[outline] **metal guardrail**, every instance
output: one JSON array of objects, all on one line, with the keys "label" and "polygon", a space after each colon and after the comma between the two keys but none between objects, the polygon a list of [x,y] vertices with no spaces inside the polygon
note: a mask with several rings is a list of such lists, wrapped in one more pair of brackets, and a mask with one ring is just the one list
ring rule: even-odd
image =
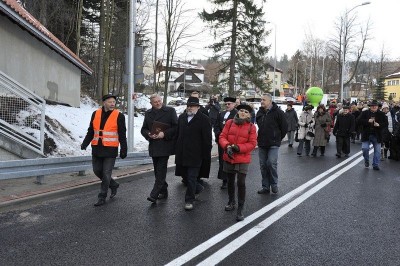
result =
[{"label": "metal guardrail", "polygon": [[[41,184],[45,175],[59,174],[64,173],[79,172],[80,175],[84,175],[84,171],[92,169],[92,156],[70,156],[72,157],[52,158],[47,158],[31,159],[7,161],[0,162],[0,180],[27,177],[37,177],[37,182]],[[117,158],[115,165],[115,167],[119,167],[140,165],[153,163],[147,152],[138,152],[136,153],[128,153],[128,156],[124,159]]]}]

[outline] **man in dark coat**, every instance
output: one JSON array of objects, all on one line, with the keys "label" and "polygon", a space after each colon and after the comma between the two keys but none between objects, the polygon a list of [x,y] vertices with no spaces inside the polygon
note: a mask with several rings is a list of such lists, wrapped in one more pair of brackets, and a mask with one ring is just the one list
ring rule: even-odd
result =
[{"label": "man in dark coat", "polygon": [[346,157],[348,157],[350,150],[350,137],[355,134],[355,117],[349,112],[351,107],[347,106],[343,106],[343,112],[337,115],[336,122],[333,131],[333,135],[336,136],[336,145],[337,151],[336,156],[341,159],[342,150]]},{"label": "man in dark coat", "polygon": [[210,118],[211,124],[213,128],[215,124],[218,117],[218,115],[221,109],[221,107],[218,101],[217,97],[213,97],[215,96],[211,97],[209,102],[205,108],[207,111]]},{"label": "man in dark coat", "polygon": [[115,109],[116,96],[109,94],[102,97],[103,103],[103,107],[93,112],[88,130],[85,138],[81,146],[81,150],[85,150],[90,143],[92,147],[92,160],[93,170],[95,174],[102,181],[97,203],[93,206],[100,206],[105,204],[109,187],[111,191],[110,199],[116,196],[119,185],[111,176],[118,153],[118,146],[120,146],[120,158],[124,159],[127,155],[127,148],[126,131],[125,118],[122,113]]},{"label": "man in dark coat", "polygon": [[[175,153],[175,145],[177,126],[177,115],[175,109],[171,107],[164,106],[161,97],[155,93],[154,95],[150,96],[150,101],[152,108],[146,112],[142,128],[141,129],[141,133],[144,138],[149,141],[149,154],[152,158],[154,167],[155,181],[153,188],[147,200],[156,203],[157,199],[168,198],[168,185],[166,181],[167,168],[169,156]],[[161,122],[159,131],[157,127],[154,121]]]},{"label": "man in dark coat", "polygon": [[180,176],[185,176],[187,181],[187,188],[185,198],[185,210],[192,210],[196,194],[200,193],[203,188],[199,183],[197,179],[198,176],[203,176],[201,172],[208,172],[203,174],[208,174],[210,169],[211,159],[212,138],[211,133],[211,126],[209,117],[199,111],[200,108],[199,99],[195,97],[189,97],[186,111],[179,116],[178,121],[178,129],[176,147],[176,153],[175,157],[176,169],[175,175]]},{"label": "man in dark coat", "polygon": [[[228,119],[233,119],[237,113],[237,109],[235,108],[236,104],[235,105],[236,98],[232,97],[226,97],[227,98],[224,98],[225,107],[226,105],[225,110],[220,112],[214,125],[213,130],[214,128],[215,140],[217,144],[219,144],[218,143],[219,137],[225,125],[226,121],[230,120]],[[221,179],[222,181],[221,189],[226,189],[227,187],[227,176],[223,171],[223,158],[224,150],[218,145],[219,169],[218,172],[218,179]]]},{"label": "man in dark coat", "polygon": [[374,150],[373,161],[372,165],[374,170],[380,170],[379,165],[380,159],[380,155],[382,139],[382,129],[388,126],[388,122],[386,116],[382,111],[378,110],[378,101],[374,100],[369,103],[369,110],[363,111],[357,119],[357,124],[362,126],[363,128],[361,133],[362,149],[364,160],[365,167],[369,167],[369,147],[372,143]]},{"label": "man in dark coat", "polygon": [[295,133],[298,127],[298,119],[296,111],[293,108],[292,103],[288,103],[287,106],[287,108],[285,112],[285,116],[288,126],[288,131],[287,135],[289,144],[287,145],[290,147],[294,146],[293,145]]},{"label": "man in dark coat", "polygon": [[278,107],[276,103],[272,102],[272,97],[269,93],[262,95],[261,106],[256,115],[256,121],[259,128],[258,133],[259,160],[262,178],[262,188],[257,192],[260,194],[264,194],[269,193],[271,188],[273,193],[278,193],[278,175],[277,171],[278,159],[278,153],[281,142],[287,133],[288,126],[286,120],[284,112]]}]

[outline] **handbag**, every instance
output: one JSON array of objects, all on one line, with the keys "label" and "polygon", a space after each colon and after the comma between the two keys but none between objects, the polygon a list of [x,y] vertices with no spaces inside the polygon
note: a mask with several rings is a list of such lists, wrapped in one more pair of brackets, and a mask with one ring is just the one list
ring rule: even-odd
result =
[{"label": "handbag", "polygon": [[315,135],[312,131],[308,131],[306,135],[310,137],[315,137]]},{"label": "handbag", "polygon": [[294,137],[295,142],[299,142],[298,134],[298,130],[297,128],[295,135],[295,139]]}]

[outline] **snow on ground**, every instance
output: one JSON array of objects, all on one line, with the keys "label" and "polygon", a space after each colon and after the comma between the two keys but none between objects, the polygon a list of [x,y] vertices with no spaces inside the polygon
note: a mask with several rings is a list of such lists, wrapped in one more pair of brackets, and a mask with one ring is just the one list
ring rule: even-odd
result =
[{"label": "snow on ground", "polygon": [[[81,100],[80,108],[69,107],[61,105],[46,105],[46,116],[52,119],[52,123],[49,125],[52,126],[52,130],[46,129],[46,134],[54,140],[57,147],[53,154],[48,156],[66,156],[91,155],[91,148],[89,144],[87,150],[83,151],[79,148],[86,134],[92,113],[99,107],[98,104],[93,101],[89,98],[86,97]],[[134,117],[134,151],[145,151],[148,147],[148,142],[143,137],[140,132],[143,123],[144,117],[142,114],[138,113],[138,117]],[[148,96],[143,95],[134,101],[134,105],[139,109],[143,108],[147,109],[151,108]],[[184,105],[174,107],[179,115],[185,110],[186,106]],[[301,112],[302,106],[298,105],[293,105],[294,108],[299,116]],[[127,130],[131,130],[128,126],[128,116],[125,114]],[[168,97],[167,102],[181,98]],[[257,113],[259,107],[259,103],[254,106]],[[286,109],[286,105],[280,105],[283,111]]]},{"label": "snow on ground", "polygon": [[[88,146],[87,150],[81,151],[80,146],[86,135],[92,113],[100,106],[89,98],[86,97],[81,99],[80,108],[70,107],[62,105],[46,105],[46,116],[57,122],[51,122],[52,130],[46,130],[46,134],[54,140],[57,146],[57,148],[53,154],[48,156],[66,156],[91,155],[91,145]],[[138,113],[138,117],[134,117],[134,151],[145,151],[148,147],[148,141],[144,139],[140,132],[143,123],[144,117],[142,114]],[[151,108],[150,102],[147,96],[143,96],[134,101],[134,105],[138,108]],[[176,109],[178,114],[182,113],[186,106],[177,106]],[[125,114],[127,129],[129,132],[128,123],[128,116]],[[57,124],[59,124],[68,131],[67,132],[60,129],[61,127],[57,128]],[[175,100],[179,98],[168,97],[168,101]]]}]

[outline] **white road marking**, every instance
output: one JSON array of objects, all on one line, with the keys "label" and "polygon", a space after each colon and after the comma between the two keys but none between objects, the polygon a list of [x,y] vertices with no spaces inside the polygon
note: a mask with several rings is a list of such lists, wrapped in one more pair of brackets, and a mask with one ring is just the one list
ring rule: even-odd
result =
[{"label": "white road marking", "polygon": [[267,218],[244,233],[240,236],[231,242],[197,265],[200,266],[205,266],[214,265],[220,262],[253,238],[296,207],[310,197],[323,188],[331,182],[363,160],[363,157],[360,157],[353,162],[332,175],[297,198],[277,211]]},{"label": "white road marking", "polygon": [[187,252],[179,257],[166,264],[167,266],[178,265],[182,265],[186,263],[215,245],[234,233],[263,215],[274,208],[290,200],[295,197],[303,191],[329,174],[340,168],[348,163],[363,153],[360,151],[342,162],[324,172],[295,189],[269,204],[258,211],[249,216],[243,221],[235,224],[229,227],[220,233],[192,249]]}]

